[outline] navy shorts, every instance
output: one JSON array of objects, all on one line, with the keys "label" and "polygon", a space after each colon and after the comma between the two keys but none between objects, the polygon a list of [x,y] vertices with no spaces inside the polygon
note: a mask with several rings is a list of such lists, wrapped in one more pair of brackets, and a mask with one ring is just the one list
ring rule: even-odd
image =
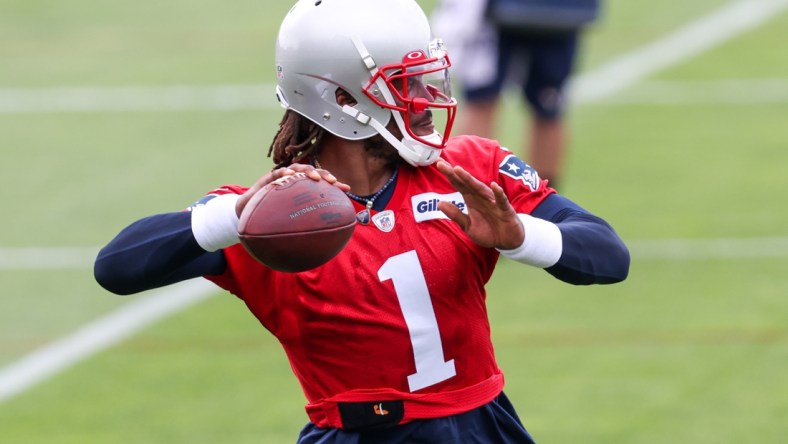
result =
[{"label": "navy shorts", "polygon": [[301,432],[297,444],[394,444],[417,443],[452,444],[534,444],[533,439],[524,427],[508,398],[502,392],[496,399],[486,405],[464,413],[447,417],[412,421],[395,427],[359,432],[349,432],[333,428],[319,428],[310,422]]},{"label": "navy shorts", "polygon": [[573,69],[578,43],[578,32],[553,36],[510,33],[501,32],[498,39],[498,60],[495,76],[485,85],[466,86],[464,94],[467,101],[471,103],[485,101],[496,98],[507,84],[512,83],[521,86],[523,95],[536,114],[545,119],[554,119],[561,116],[564,106],[565,87]]}]

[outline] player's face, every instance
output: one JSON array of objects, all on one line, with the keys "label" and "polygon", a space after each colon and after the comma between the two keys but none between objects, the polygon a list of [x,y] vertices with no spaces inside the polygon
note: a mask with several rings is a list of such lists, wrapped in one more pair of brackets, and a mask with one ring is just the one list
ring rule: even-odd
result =
[{"label": "player's face", "polygon": [[[437,95],[432,87],[425,85],[421,76],[412,76],[404,80],[400,78],[392,81],[392,83],[401,95],[405,95],[409,97],[423,99],[429,102],[434,102]],[[433,118],[433,112],[428,108],[421,110],[417,110],[412,107],[407,107],[408,110],[406,119],[410,124],[410,128],[416,135],[425,136],[433,133],[435,129]],[[398,107],[405,107],[405,104],[395,96],[395,101]]]}]

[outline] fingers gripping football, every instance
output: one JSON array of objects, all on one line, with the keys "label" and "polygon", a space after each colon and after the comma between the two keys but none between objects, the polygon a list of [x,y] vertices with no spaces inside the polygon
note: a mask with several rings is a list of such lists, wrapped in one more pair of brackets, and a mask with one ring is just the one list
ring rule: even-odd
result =
[{"label": "fingers gripping football", "polygon": [[318,169],[310,165],[300,164],[292,164],[290,166],[273,170],[263,176],[239,198],[236,204],[236,212],[239,218],[245,207],[254,195],[260,190],[271,183],[285,176],[290,176],[300,172],[305,173],[310,179],[318,181],[322,179],[337,186],[343,191],[347,191],[351,188],[343,183],[338,181],[335,176],[326,170],[322,169]]}]

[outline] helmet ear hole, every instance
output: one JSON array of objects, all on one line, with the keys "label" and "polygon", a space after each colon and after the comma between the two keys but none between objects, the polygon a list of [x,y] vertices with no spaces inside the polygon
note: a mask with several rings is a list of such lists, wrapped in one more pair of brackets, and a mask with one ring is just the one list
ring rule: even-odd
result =
[{"label": "helmet ear hole", "polygon": [[335,95],[337,104],[341,107],[346,105],[350,106],[354,106],[358,104],[355,98],[348,92],[342,88],[336,88]]}]

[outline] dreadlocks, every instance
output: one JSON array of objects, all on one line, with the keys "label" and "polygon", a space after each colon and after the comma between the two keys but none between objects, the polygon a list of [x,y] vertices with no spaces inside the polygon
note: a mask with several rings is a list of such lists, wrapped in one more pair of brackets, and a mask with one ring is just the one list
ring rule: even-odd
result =
[{"label": "dreadlocks", "polygon": [[294,111],[288,109],[283,116],[276,134],[269,148],[268,157],[272,156],[277,168],[284,167],[297,162],[316,154],[321,140],[325,132],[323,128]]},{"label": "dreadlocks", "polygon": [[[322,127],[289,108],[285,113],[280,123],[279,128],[269,148],[268,157],[272,157],[277,168],[282,168],[306,159],[317,157],[320,148],[320,144],[327,131]],[[401,163],[401,159],[396,150],[379,134],[364,140],[364,149],[373,156],[387,160],[391,164]]]}]

